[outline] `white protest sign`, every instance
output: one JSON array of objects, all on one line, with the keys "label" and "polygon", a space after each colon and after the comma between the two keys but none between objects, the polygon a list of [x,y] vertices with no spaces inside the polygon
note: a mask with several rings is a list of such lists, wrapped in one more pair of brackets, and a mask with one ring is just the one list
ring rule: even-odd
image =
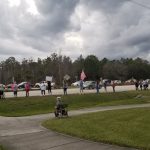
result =
[{"label": "white protest sign", "polygon": [[69,80],[70,78],[70,76],[66,74],[64,77],[64,79]]},{"label": "white protest sign", "polygon": [[52,76],[46,76],[46,81],[52,81]]}]

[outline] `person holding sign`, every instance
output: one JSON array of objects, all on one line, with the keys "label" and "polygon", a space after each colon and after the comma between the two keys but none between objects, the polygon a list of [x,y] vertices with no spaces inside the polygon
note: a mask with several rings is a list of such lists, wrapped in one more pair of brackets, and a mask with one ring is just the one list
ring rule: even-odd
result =
[{"label": "person holding sign", "polygon": [[51,87],[52,89],[51,81],[52,83],[52,76],[46,76],[47,86],[48,94],[52,94]]},{"label": "person holding sign", "polygon": [[52,94],[51,87],[51,81],[47,81],[47,86],[48,84],[47,90],[48,88],[48,94]]}]

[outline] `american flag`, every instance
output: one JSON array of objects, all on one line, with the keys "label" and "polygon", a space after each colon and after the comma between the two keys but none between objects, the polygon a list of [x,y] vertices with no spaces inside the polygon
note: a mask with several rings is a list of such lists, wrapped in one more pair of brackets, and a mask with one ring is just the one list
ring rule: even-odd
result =
[{"label": "american flag", "polygon": [[82,71],[80,77],[81,80],[83,80],[87,77],[86,76],[83,70]]}]

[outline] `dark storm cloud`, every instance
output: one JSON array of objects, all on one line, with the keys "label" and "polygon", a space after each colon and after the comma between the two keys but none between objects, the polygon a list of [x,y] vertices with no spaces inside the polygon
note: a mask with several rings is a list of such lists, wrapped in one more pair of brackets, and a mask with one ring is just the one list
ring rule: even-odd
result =
[{"label": "dark storm cloud", "polygon": [[[19,6],[10,7],[6,0],[1,0],[0,3],[0,54],[11,55],[13,54],[17,56],[20,54],[25,56],[33,54],[40,57],[46,56],[62,47],[62,53],[68,55],[72,58],[74,58],[81,54],[85,56],[92,54],[96,55],[100,58],[106,57],[110,58],[131,57],[137,57],[141,56],[150,60],[150,26],[149,28],[150,20],[150,9],[141,6],[131,0],[34,0],[38,13],[36,16],[27,11],[28,7],[26,0],[22,0]],[[150,0],[136,0],[143,5],[150,6]]]},{"label": "dark storm cloud", "polygon": [[[145,58],[149,59],[149,54],[150,48],[149,44],[150,34],[150,26],[149,28],[150,19],[149,14],[150,16],[150,10],[140,6],[136,4],[131,1],[121,0],[99,0],[101,1],[95,0],[91,1],[89,0],[87,4],[86,5],[85,0],[83,0],[84,4],[86,8],[90,13],[97,10],[98,14],[102,12],[103,16],[105,16],[105,21],[97,23],[97,24],[96,28],[102,24],[103,24],[103,31],[93,30],[93,32],[100,32],[99,36],[97,36],[97,40],[99,37],[100,42],[103,36],[103,43],[97,45],[98,41],[95,43],[95,41],[90,43],[94,43],[91,47],[94,47],[93,53],[102,58],[104,57],[113,58],[127,57],[131,57],[148,56]],[[150,2],[145,0],[141,1],[137,1],[142,4],[147,4],[147,7]],[[91,42],[94,37],[94,36],[90,38]],[[88,53],[90,53],[90,50],[88,50]]]},{"label": "dark storm cloud", "polygon": [[35,0],[38,10],[43,17],[44,18],[41,23],[38,27],[48,33],[49,32],[57,33],[64,32],[70,28],[70,18],[74,12],[74,8],[75,10],[77,3],[78,5],[79,0],[45,0],[43,3],[43,0],[37,0],[36,2]]},{"label": "dark storm cloud", "polygon": [[42,0],[39,0],[35,1],[37,8],[40,14],[39,16],[35,16],[35,17],[29,14],[27,14],[23,15],[21,21],[19,18],[17,27],[19,30],[18,35],[22,36],[20,37],[21,41],[30,46],[41,51],[49,51],[50,47],[58,40],[63,40],[62,35],[67,31],[72,30],[71,25],[70,18],[74,12],[74,8],[75,10],[77,3],[78,5],[78,0],[67,0],[63,1],[57,0],[46,0],[43,2]]}]

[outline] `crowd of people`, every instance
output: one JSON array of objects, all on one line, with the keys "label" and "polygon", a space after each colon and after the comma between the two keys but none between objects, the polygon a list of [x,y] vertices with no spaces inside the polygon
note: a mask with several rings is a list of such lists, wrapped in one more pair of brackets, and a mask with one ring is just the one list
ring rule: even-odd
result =
[{"label": "crowd of people", "polygon": [[136,80],[135,85],[136,90],[139,90],[140,87],[140,90],[148,90],[148,88],[149,84],[147,80],[139,80],[141,81],[137,81]]},{"label": "crowd of people", "polygon": [[[18,90],[18,86],[16,82],[15,82],[11,84],[11,90],[13,93],[15,98],[16,96],[17,98]],[[0,99],[4,99],[5,97],[5,88],[3,84],[1,84],[0,87]],[[25,82],[27,83],[25,84],[24,89],[26,93],[26,97],[30,96],[29,95],[29,92],[31,88],[30,85],[30,83],[29,82]]]},{"label": "crowd of people", "polygon": [[[110,83],[109,83],[106,81],[103,82],[102,80],[96,80],[95,85],[96,93],[99,94],[100,92],[100,90],[103,86],[106,93],[107,91],[107,85],[112,86],[112,91],[115,92],[116,83],[113,81]],[[40,85],[41,95],[44,96],[45,96],[46,92],[47,89],[49,95],[52,95],[52,88],[51,81],[44,82],[44,80]],[[137,79],[135,83],[134,81],[135,87],[135,89],[137,90],[141,89],[139,90],[147,90],[149,85],[148,81],[144,80],[146,81],[143,80],[137,81]],[[13,91],[14,97],[17,97],[18,91],[18,86],[15,81],[11,86],[11,90]],[[28,97],[29,97],[29,93],[31,89],[31,86],[29,82],[26,82],[24,86],[25,94],[26,92],[25,96]],[[62,83],[63,89],[63,94],[66,95],[67,95],[68,83],[66,79],[64,79]],[[3,84],[1,84],[0,87],[0,99],[4,99],[5,97],[5,88]],[[79,90],[80,94],[84,94],[84,81],[82,80],[80,80],[79,86]]]}]

